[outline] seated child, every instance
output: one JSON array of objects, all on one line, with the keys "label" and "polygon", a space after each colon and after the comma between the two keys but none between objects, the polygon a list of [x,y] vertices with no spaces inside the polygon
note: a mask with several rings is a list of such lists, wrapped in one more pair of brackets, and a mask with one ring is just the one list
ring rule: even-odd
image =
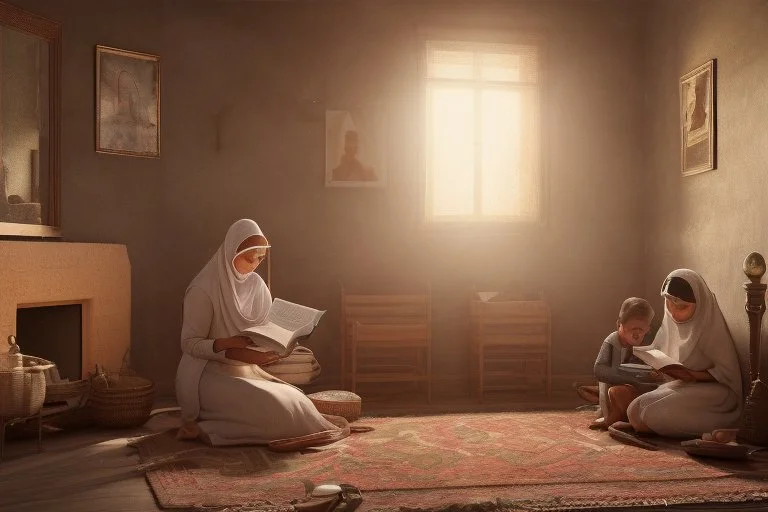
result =
[{"label": "seated child", "polygon": [[632,400],[641,394],[654,389],[658,386],[656,382],[660,377],[654,372],[633,371],[621,368],[624,363],[642,363],[642,361],[633,356],[632,347],[641,345],[650,328],[650,324],[655,314],[651,305],[643,298],[632,297],[625,300],[621,306],[617,323],[618,330],[612,333],[604,340],[594,366],[595,377],[599,382],[599,400],[602,417],[592,423],[591,428],[607,428],[616,421],[627,421],[626,410]]}]

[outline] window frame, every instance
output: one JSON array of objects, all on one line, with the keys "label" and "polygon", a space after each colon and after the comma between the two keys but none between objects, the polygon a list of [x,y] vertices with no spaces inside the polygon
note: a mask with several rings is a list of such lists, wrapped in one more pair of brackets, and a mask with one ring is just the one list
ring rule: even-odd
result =
[{"label": "window frame", "polygon": [[[482,229],[489,229],[514,227],[523,230],[541,228],[548,224],[548,197],[547,162],[545,158],[547,114],[546,101],[546,42],[542,34],[527,32],[471,31],[423,28],[420,31],[418,76],[421,119],[420,172],[422,211],[422,223],[429,228],[447,227],[452,229],[459,225]],[[482,200],[480,187],[482,174],[480,146],[475,148],[475,211],[470,215],[446,215],[436,216],[432,214],[432,193],[433,173],[427,168],[430,138],[428,112],[428,86],[437,83],[473,88],[477,102],[482,90],[499,87],[505,90],[528,90],[535,88],[538,99],[538,136],[539,140],[538,157],[539,164],[538,211],[531,217],[484,215],[478,212],[478,199]],[[538,52],[538,81],[533,84],[490,81],[432,78],[428,76],[429,43],[454,43],[478,46],[503,44],[537,46]],[[480,111],[475,110],[475,130],[482,118]]]}]

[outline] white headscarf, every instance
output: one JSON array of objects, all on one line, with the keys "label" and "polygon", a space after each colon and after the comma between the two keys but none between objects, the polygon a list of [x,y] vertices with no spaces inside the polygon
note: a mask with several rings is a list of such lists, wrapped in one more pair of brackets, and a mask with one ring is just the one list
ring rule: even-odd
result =
[{"label": "white headscarf", "polygon": [[703,356],[715,366],[708,369],[715,378],[735,391],[740,397],[741,389],[741,374],[735,347],[733,340],[715,296],[709,289],[703,278],[693,270],[679,269],[670,273],[665,281],[675,277],[682,278],[691,286],[696,302],[696,306],[693,316],[681,324],[674,320],[665,305],[662,323],[651,345],[633,348],[637,351],[656,349],[679,361],[685,366],[688,359],[695,364],[702,360],[697,356]]},{"label": "white headscarf", "polygon": [[271,293],[261,277],[253,271],[243,279],[239,279],[234,269],[233,262],[239,245],[248,238],[257,235],[264,236],[258,225],[251,219],[241,219],[232,224],[228,230],[224,242],[205,266],[192,281],[187,289],[197,286],[210,297],[214,310],[214,317],[226,330],[229,336],[236,335],[244,329],[265,322],[272,301]]}]

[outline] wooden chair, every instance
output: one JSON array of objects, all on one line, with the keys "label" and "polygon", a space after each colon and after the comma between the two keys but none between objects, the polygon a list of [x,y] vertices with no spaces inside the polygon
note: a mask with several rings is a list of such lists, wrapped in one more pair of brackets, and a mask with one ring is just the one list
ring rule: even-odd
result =
[{"label": "wooden chair", "polygon": [[427,403],[431,403],[431,356],[430,329],[427,323],[405,324],[401,323],[383,324],[366,324],[356,321],[353,327],[351,354],[351,392],[357,392],[358,383],[384,383],[407,382],[426,384]]},{"label": "wooden chair", "polygon": [[548,305],[544,300],[518,300],[499,302],[480,301],[474,293],[470,303],[471,334],[470,339],[470,384],[474,384],[478,400],[482,403],[486,391],[543,391],[548,399],[551,395],[551,350],[550,313]]},{"label": "wooden chair", "polygon": [[[360,382],[371,382],[372,377],[366,377],[367,373],[379,374],[382,366],[406,368],[421,368],[412,375],[427,375],[427,381],[431,382],[431,297],[428,289],[421,293],[399,294],[349,293],[342,285],[341,292],[341,329],[342,341],[341,362],[343,387],[350,390]],[[359,336],[363,341],[373,336],[388,337],[391,343],[381,347],[372,342],[360,341],[366,348],[353,354],[355,323],[365,326],[371,325],[381,327],[372,331],[364,327],[359,329]],[[424,333],[426,341],[421,340],[413,333]],[[427,393],[431,399],[431,383]],[[420,377],[412,382],[425,381]],[[402,374],[397,381],[404,381]],[[403,337],[398,341],[397,336]]]}]

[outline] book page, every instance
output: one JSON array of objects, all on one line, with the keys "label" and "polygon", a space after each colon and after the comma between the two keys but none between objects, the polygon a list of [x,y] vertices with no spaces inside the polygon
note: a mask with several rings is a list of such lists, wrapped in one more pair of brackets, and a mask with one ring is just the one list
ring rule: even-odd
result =
[{"label": "book page", "polygon": [[643,350],[638,350],[637,348],[633,351],[633,355],[637,357],[655,369],[660,369],[669,366],[675,366],[673,365],[683,366],[680,362],[674,359],[657,349]]},{"label": "book page", "polygon": [[280,327],[289,331],[297,331],[308,325],[314,328],[325,311],[320,311],[315,309],[293,303],[280,299],[275,299],[270,309],[268,320]]},{"label": "book page", "polygon": [[632,363],[623,363],[619,365],[621,369],[624,369],[636,371],[651,371],[652,367],[648,365],[644,364]]},{"label": "book page", "polygon": [[623,363],[619,365],[619,370],[624,373],[631,375],[637,378],[643,378],[647,376],[654,369],[650,366],[645,364],[629,363]]},{"label": "book page", "polygon": [[255,345],[268,348],[279,353],[283,353],[285,349],[290,343],[294,333],[271,322],[265,324],[253,326],[246,329],[241,333],[251,338]]}]

